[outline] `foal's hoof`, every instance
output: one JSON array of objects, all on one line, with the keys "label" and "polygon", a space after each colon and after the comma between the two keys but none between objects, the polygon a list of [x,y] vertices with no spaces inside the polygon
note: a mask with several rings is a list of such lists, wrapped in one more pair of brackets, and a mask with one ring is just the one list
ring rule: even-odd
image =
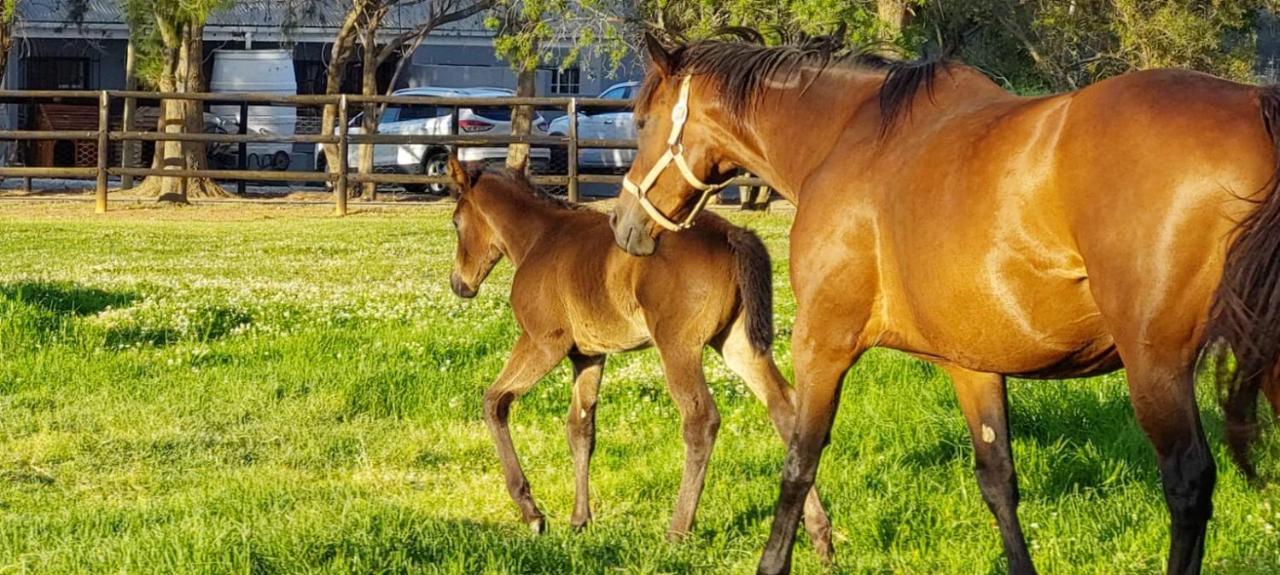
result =
[{"label": "foal's hoof", "polygon": [[585,516],[587,517],[581,518],[576,517],[571,519],[571,528],[576,532],[582,532],[588,527],[592,519],[590,515]]},{"label": "foal's hoof", "polygon": [[669,543],[674,543],[676,544],[684,542],[688,537],[689,533],[686,531],[668,531],[666,538]]},{"label": "foal's hoof", "polygon": [[541,535],[545,533],[547,529],[545,518],[539,517],[528,521],[528,524],[531,530],[534,535]]}]

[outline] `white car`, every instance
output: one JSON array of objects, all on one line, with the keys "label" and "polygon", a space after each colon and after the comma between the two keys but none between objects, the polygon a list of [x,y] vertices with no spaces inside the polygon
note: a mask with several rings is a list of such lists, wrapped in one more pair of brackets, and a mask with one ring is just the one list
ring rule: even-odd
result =
[{"label": "white car", "polygon": [[[449,149],[445,146],[422,144],[379,144],[374,146],[374,168],[375,172],[416,174],[445,176]],[[452,135],[452,107],[418,104],[408,105],[388,105],[380,118],[378,134]],[[463,134],[480,135],[503,135],[511,133],[511,108],[507,106],[479,106],[459,109],[458,127]],[[393,96],[425,96],[451,98],[494,98],[515,96],[513,91],[500,88],[429,88],[398,89]],[[504,162],[507,156],[507,146],[495,147],[463,147],[456,149],[459,160],[466,162]],[[546,148],[531,148],[529,162],[535,172],[546,170],[550,159],[550,150]],[[406,191],[442,193],[446,191],[446,185],[404,185]],[[361,146],[352,144],[348,149],[348,165],[352,171],[358,166]],[[535,115],[532,130],[534,136],[546,136],[547,121],[540,115]],[[363,115],[357,115],[350,121],[348,133],[362,134]],[[317,171],[324,171],[322,153],[318,160]]]},{"label": "white car", "polygon": [[[578,139],[607,139],[634,140],[637,136],[634,122],[633,113],[630,109],[611,109],[588,114],[579,112],[578,117]],[[633,149],[580,149],[578,155],[579,166],[583,168],[613,170],[624,170],[629,168],[637,152]],[[626,82],[612,86],[601,93],[598,98],[613,100],[629,100],[634,98],[640,87],[639,82]],[[551,135],[564,136],[568,134],[568,116],[563,116],[552,121],[548,130]],[[554,169],[563,167],[567,153],[562,149],[558,149],[552,163]]]}]

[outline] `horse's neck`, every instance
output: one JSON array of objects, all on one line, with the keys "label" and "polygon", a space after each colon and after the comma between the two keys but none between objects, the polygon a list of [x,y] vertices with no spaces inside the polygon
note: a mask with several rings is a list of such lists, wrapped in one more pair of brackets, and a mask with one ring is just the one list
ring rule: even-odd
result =
[{"label": "horse's neck", "polygon": [[742,128],[726,130],[730,141],[722,143],[735,163],[766,180],[789,201],[798,204],[803,183],[828,157],[855,119],[863,115],[865,105],[876,105],[878,90],[883,81],[883,74],[858,70],[828,69],[809,84],[806,77],[788,86],[770,89]]},{"label": "horse's neck", "polygon": [[533,247],[546,231],[556,225],[556,211],[553,207],[544,205],[535,198],[518,197],[519,192],[510,193],[505,191],[500,193],[490,193],[484,200],[483,211],[495,232],[504,255],[517,267],[526,259]]},{"label": "horse's neck", "polygon": [[[767,95],[742,129],[725,131],[732,141],[722,143],[738,165],[763,178],[792,203],[800,205],[803,185],[836,153],[846,161],[853,161],[858,155],[874,154],[892,144],[893,133],[881,134],[880,91],[885,79],[885,72],[854,69],[828,68],[806,90],[799,87],[780,88]],[[1001,89],[978,71],[956,64],[951,70],[939,71],[932,92],[922,87],[911,108],[910,123],[924,125],[972,102],[1018,98]]]}]

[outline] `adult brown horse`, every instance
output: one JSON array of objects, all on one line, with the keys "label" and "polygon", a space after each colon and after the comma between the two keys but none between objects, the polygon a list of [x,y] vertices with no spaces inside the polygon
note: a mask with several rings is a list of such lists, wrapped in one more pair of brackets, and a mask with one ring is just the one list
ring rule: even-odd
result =
[{"label": "adult brown horse", "polygon": [[791,234],[791,279],[798,303],[793,339],[799,418],[787,454],[773,529],[760,564],[761,573],[787,572],[802,498],[812,484],[833,421],[845,372],[872,345],[899,349],[940,365],[951,375],[975,447],[976,475],[984,498],[998,522],[1011,573],[1035,572],[1016,513],[1019,496],[1009,443],[1005,377],[1054,378],[1087,376],[1126,367],[1135,415],[1155,448],[1172,526],[1168,573],[1199,572],[1216,471],[1201,425],[1192,384],[1200,352],[1221,339],[1234,352],[1238,370],[1223,375],[1228,438],[1234,455],[1246,472],[1260,389],[1280,410],[1280,386],[1274,382],[1280,349],[1280,196],[1275,189],[1280,90],[1243,85],[1196,73],[1168,70],[1132,73],[1073,93],[1037,98],[1011,96],[973,68],[938,61],[897,63],[866,56],[832,56],[827,50],[707,41],[669,49],[650,38],[651,64],[636,111],[640,150],[614,214],[615,241],[632,255],[650,254],[661,231],[686,229],[706,199],[739,167],[760,175],[798,208]]},{"label": "adult brown horse", "polygon": [[[536,191],[524,176],[508,170],[465,168],[451,157],[448,171],[460,193],[453,220],[458,240],[451,286],[456,295],[473,298],[494,266],[505,256],[517,267],[509,299],[522,331],[501,374],[485,395],[485,419],[494,438],[509,492],[527,524],[540,534],[546,527],[544,516],[535,503],[512,443],[507,420],[511,403],[568,356],[575,375],[567,432],[574,462],[576,497],[571,523],[576,528],[584,528],[591,518],[588,483],[589,464],[595,441],[595,410],[606,354],[655,346],[662,361],[667,385],[681,415],[686,449],[684,471],[669,534],[680,538],[691,529],[719,423],[718,413],[703,374],[703,348],[712,346],[764,404],[774,425],[785,442],[794,423],[793,392],[773,361],[772,287],[770,258],[760,238],[709,213],[700,217],[698,231],[678,238],[651,258],[639,260],[607,247],[612,237],[605,213],[575,207]],[[809,490],[805,522],[820,557],[830,557],[830,524],[815,491]]]}]

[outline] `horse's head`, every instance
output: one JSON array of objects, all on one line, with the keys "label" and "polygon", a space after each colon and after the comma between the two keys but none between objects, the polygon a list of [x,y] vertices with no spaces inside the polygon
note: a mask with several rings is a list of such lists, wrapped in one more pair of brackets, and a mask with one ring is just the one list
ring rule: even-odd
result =
[{"label": "horse's head", "polygon": [[734,174],[735,165],[725,159],[716,126],[721,109],[714,99],[699,93],[705,83],[696,82],[694,76],[682,73],[680,60],[681,50],[670,51],[652,36],[646,36],[650,63],[643,93],[635,111],[638,153],[625,179],[624,189],[610,219],[617,245],[632,255],[642,256],[654,253],[657,236],[664,231],[680,231],[690,226],[695,216]]},{"label": "horse's head", "polygon": [[454,266],[451,275],[451,287],[455,294],[464,298],[472,298],[476,296],[483,282],[503,255],[494,229],[478,207],[476,199],[478,183],[480,179],[480,170],[465,168],[451,155],[448,165],[448,174],[453,180],[458,192],[458,197],[452,221],[457,237],[457,246]]}]

